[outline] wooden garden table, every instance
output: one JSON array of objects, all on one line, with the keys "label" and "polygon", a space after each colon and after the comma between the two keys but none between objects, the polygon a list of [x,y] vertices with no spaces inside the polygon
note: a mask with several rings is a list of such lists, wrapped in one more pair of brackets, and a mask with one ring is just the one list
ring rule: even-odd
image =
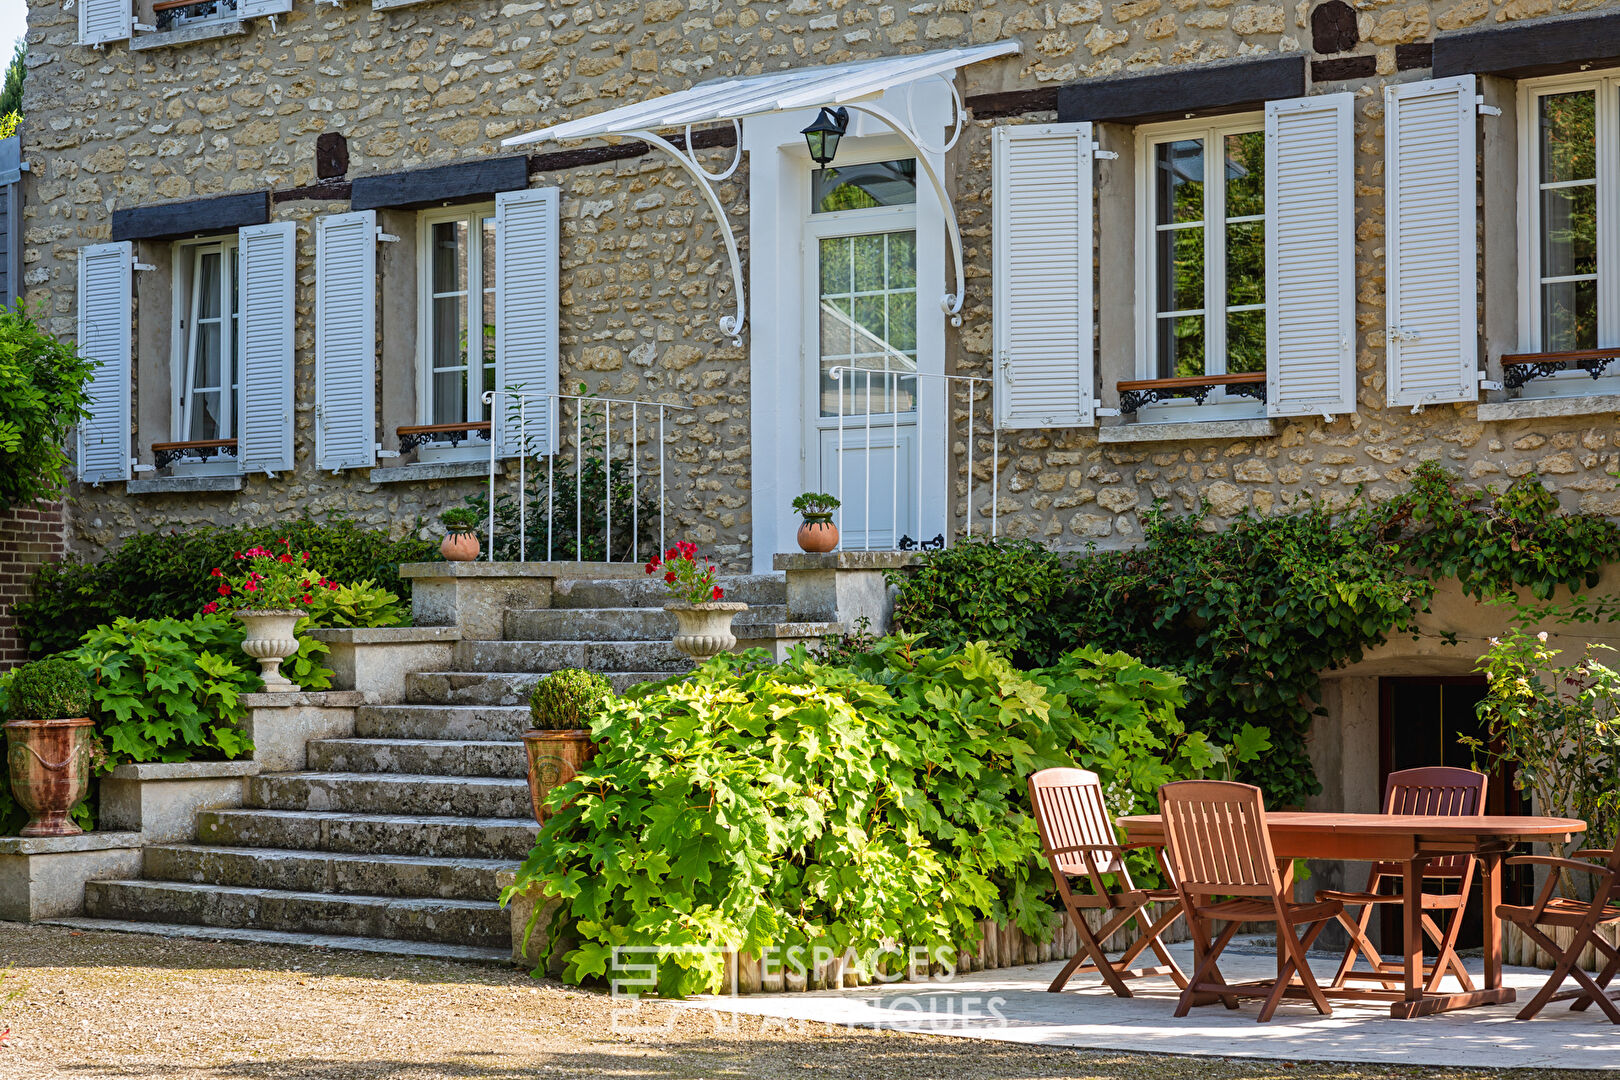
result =
[{"label": "wooden garden table", "polygon": [[[1394,862],[1403,865],[1405,962],[1404,989],[1323,989],[1329,996],[1359,1000],[1389,1000],[1391,1017],[1406,1018],[1515,1000],[1515,990],[1502,984],[1502,939],[1496,909],[1501,900],[1500,862],[1517,842],[1564,842],[1587,829],[1584,821],[1569,818],[1512,816],[1465,817],[1303,812],[1274,812],[1266,815],[1274,853],[1283,867],[1285,884],[1292,888],[1291,861],[1296,858],[1369,862]],[[1483,891],[1484,988],[1459,994],[1424,992],[1424,934],[1420,925],[1421,905],[1414,901],[1421,890],[1424,865],[1433,860],[1461,853],[1478,857]],[[1119,817],[1129,842],[1162,847],[1167,843],[1159,814]]]}]

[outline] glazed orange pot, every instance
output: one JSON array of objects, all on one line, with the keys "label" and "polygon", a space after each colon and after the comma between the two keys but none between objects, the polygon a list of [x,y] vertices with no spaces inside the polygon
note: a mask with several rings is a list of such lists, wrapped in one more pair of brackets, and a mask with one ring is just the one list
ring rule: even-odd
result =
[{"label": "glazed orange pot", "polygon": [[584,729],[564,730],[531,729],[523,733],[528,763],[528,778],[534,815],[541,824],[556,811],[542,807],[551,790],[573,779],[579,770],[594,756],[596,748],[590,740],[590,732]]},{"label": "glazed orange pot", "polygon": [[476,534],[471,532],[449,533],[441,543],[440,550],[443,557],[449,561],[474,561],[480,553],[480,543]]},{"label": "glazed orange pot", "polygon": [[91,775],[91,737],[94,723],[89,717],[33,721],[17,720],[3,724],[7,742],[10,781],[15,800],[30,813],[30,821],[21,829],[21,836],[33,837],[78,835],[83,831],[68,816],[72,807],[86,797]]},{"label": "glazed orange pot", "polygon": [[797,541],[802,550],[808,553],[825,553],[833,551],[838,545],[840,535],[837,527],[829,516],[825,518],[805,519],[800,525],[797,535]]}]

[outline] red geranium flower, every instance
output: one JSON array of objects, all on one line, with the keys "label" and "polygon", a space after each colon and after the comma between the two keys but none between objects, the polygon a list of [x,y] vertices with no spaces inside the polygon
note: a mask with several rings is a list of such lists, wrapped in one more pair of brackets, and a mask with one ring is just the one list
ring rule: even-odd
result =
[{"label": "red geranium flower", "polygon": [[665,582],[668,584],[674,584],[677,578],[676,572],[670,570],[664,577]]},{"label": "red geranium flower", "polygon": [[202,609],[201,609],[204,614],[212,614],[218,611],[219,606],[217,602],[212,601],[204,605]]},{"label": "red geranium flower", "polygon": [[231,587],[227,584],[222,584],[217,591],[219,595],[226,596],[231,594]]},{"label": "red geranium flower", "polygon": [[293,559],[290,553],[285,553],[278,557],[281,563],[292,563]]},{"label": "red geranium flower", "polygon": [[223,575],[222,571],[218,568],[215,568],[210,571],[210,575],[214,577],[222,577]]},{"label": "red geranium flower", "polygon": [[250,580],[251,581],[246,582],[244,586],[245,591],[254,592],[258,590],[258,586],[255,582]]},{"label": "red geranium flower", "polygon": [[724,594],[722,588],[718,586],[714,586],[712,592],[712,598],[715,602],[721,600]]},{"label": "red geranium flower", "polygon": [[303,552],[301,558],[303,562],[308,562],[310,558],[310,553],[306,551],[307,552]]},{"label": "red geranium flower", "polygon": [[306,592],[303,597],[303,601],[306,605],[312,603],[312,595]]}]

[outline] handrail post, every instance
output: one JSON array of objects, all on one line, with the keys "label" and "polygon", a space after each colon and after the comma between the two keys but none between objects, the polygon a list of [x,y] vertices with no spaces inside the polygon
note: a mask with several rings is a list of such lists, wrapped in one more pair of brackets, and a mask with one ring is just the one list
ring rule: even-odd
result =
[{"label": "handrail post", "polygon": [[498,446],[502,426],[498,409],[500,398],[500,389],[492,389],[490,393],[491,399],[490,465],[488,483],[488,517],[487,536],[489,547],[486,561],[495,562],[495,480]]},{"label": "handrail post", "polygon": [[526,415],[527,395],[520,391],[518,395],[519,407],[519,475],[518,480],[520,509],[519,530],[520,562],[526,562],[526,460],[528,448],[526,430]]},{"label": "handrail post", "polygon": [[604,562],[612,562],[611,542],[612,528],[612,493],[611,470],[612,465],[611,444],[611,401],[604,401],[604,495],[605,519]]},{"label": "handrail post", "polygon": [[639,452],[638,429],[638,404],[631,404],[631,428],[630,455],[632,467],[632,562],[639,562]]},{"label": "handrail post", "polygon": [[[967,452],[966,517],[966,536],[970,541],[972,537],[972,525],[974,474],[974,439],[975,435],[974,416],[976,386],[970,381],[967,385],[967,411],[968,429]],[[949,442],[947,437],[947,456],[949,452]]]}]

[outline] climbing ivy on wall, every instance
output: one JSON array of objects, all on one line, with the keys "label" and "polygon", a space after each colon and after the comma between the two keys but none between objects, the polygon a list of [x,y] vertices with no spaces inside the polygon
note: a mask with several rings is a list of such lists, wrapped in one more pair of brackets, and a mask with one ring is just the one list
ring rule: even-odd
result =
[{"label": "climbing ivy on wall", "polygon": [[1351,663],[1393,634],[1412,632],[1439,579],[1456,578],[1468,594],[1484,600],[1520,588],[1545,599],[1560,585],[1573,590],[1594,585],[1603,566],[1620,560],[1620,527],[1600,516],[1561,513],[1555,496],[1533,475],[1519,479],[1499,494],[1473,491],[1440,465],[1429,463],[1418,467],[1407,490],[1387,501],[1361,501],[1338,513],[1313,502],[1276,516],[1244,515],[1221,530],[1211,529],[1204,512],[1175,516],[1157,506],[1145,516],[1145,543],[1133,550],[1060,555],[1029,541],[969,542],[929,555],[917,570],[898,579],[895,625],[943,646],[977,640],[1002,641],[1020,666],[1043,666],[1079,644],[1124,651],[1187,678],[1185,718],[1190,728],[1225,742],[1247,722],[1269,729],[1273,751],[1242,769],[1242,777],[1261,785],[1275,805],[1296,805],[1319,790],[1304,742],[1320,699],[1321,671]]}]

